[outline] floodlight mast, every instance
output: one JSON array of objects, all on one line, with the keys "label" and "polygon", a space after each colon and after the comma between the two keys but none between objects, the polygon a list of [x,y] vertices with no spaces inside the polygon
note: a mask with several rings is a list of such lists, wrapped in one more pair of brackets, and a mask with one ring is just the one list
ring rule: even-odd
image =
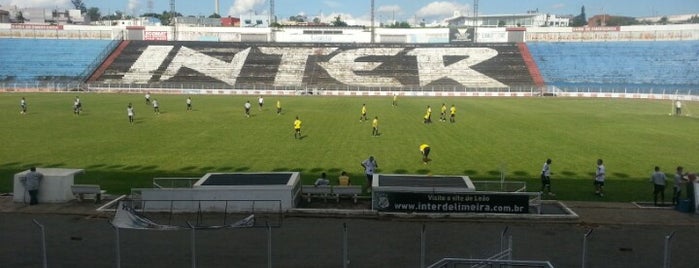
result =
[{"label": "floodlight mast", "polygon": [[371,36],[370,41],[372,44],[375,43],[375,26],[374,22],[375,16],[375,0],[371,0],[371,5],[370,9],[371,19],[370,25],[371,29]]},{"label": "floodlight mast", "polygon": [[177,41],[178,31],[177,26],[176,15],[175,0],[170,0],[170,23],[172,24],[173,28],[173,41]]},{"label": "floodlight mast", "polygon": [[474,26],[473,35],[473,43],[477,43],[477,37],[478,19],[478,10],[479,0],[474,0],[473,7],[473,14],[474,12],[473,19],[473,28]]}]

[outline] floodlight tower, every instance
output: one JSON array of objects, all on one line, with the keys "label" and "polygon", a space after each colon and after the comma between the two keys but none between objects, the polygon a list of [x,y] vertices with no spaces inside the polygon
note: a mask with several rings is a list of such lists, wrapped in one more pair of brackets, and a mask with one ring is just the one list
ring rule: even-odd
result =
[{"label": "floodlight tower", "polygon": [[275,2],[274,0],[270,0],[270,17],[269,22],[270,24],[276,22],[275,9]]},{"label": "floodlight tower", "polygon": [[478,8],[479,0],[474,0],[473,9],[474,14],[473,17],[473,24],[474,28],[473,37],[473,43],[476,43],[477,41],[477,37],[478,19]]},{"label": "floodlight tower", "polygon": [[371,30],[371,34],[370,43],[375,43],[375,29],[374,25],[375,15],[374,8],[375,10],[375,0],[371,0],[370,14],[371,20],[370,24]]},{"label": "floodlight tower", "polygon": [[175,0],[170,0],[170,13],[171,17],[170,18],[170,22],[173,26],[173,41],[177,41],[178,30],[177,28],[176,15]]}]

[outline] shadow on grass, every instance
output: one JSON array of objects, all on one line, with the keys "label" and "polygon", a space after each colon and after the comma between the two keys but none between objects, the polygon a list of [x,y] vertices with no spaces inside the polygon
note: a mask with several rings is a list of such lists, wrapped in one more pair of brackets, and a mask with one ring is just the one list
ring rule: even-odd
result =
[{"label": "shadow on grass", "polygon": [[316,167],[309,170],[309,171],[313,173],[317,173],[323,171],[324,169],[322,168]]},{"label": "shadow on grass", "polygon": [[612,173],[612,176],[619,178],[629,178],[629,175],[625,173]]},{"label": "shadow on grass", "polygon": [[331,168],[326,171],[329,173],[341,173],[342,169],[338,168]]},{"label": "shadow on grass", "polygon": [[56,168],[65,166],[65,164],[63,163],[54,163],[52,164],[44,165],[44,167],[49,168]]},{"label": "shadow on grass", "polygon": [[474,176],[478,174],[478,171],[474,170],[465,170],[462,172],[466,175],[470,176]]},{"label": "shadow on grass", "polygon": [[397,169],[392,172],[395,174],[407,174],[408,172],[407,170],[403,169]]},{"label": "shadow on grass", "polygon": [[122,169],[125,170],[130,171],[133,170],[137,170],[141,168],[143,166],[139,165],[135,165],[131,166],[127,166]]},{"label": "shadow on grass", "polygon": [[562,170],[561,175],[568,177],[572,177],[578,175],[574,172],[568,171],[563,171]]},{"label": "shadow on grass", "polygon": [[416,170],[417,174],[427,174],[431,172],[429,169],[420,169]]},{"label": "shadow on grass", "polygon": [[178,170],[183,171],[191,171],[195,169],[197,169],[197,167],[195,166],[185,166],[187,167],[183,167]]},{"label": "shadow on grass", "polygon": [[489,170],[491,171],[487,171],[487,174],[491,176],[500,176],[501,172],[498,170]]},{"label": "shadow on grass", "polygon": [[235,171],[236,172],[242,172],[250,170],[250,167],[238,167],[240,168],[236,168]]},{"label": "shadow on grass", "polygon": [[515,171],[514,170],[513,175],[523,177],[529,177],[531,176],[528,172],[524,171]]}]

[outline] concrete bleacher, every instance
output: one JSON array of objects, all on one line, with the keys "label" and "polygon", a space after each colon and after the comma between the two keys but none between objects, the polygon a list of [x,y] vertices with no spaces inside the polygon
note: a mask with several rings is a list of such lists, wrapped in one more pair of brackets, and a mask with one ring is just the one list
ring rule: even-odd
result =
[{"label": "concrete bleacher", "polygon": [[162,88],[284,89],[297,88],[332,89],[363,88],[400,88],[404,90],[423,90],[427,88],[439,90],[449,90],[469,88],[489,88],[534,87],[534,82],[517,44],[483,44],[476,47],[446,44],[420,45],[374,44],[284,44],[262,43],[192,42],[165,42],[131,41],[108,66],[104,67],[104,72],[98,77],[91,79],[91,83],[100,85],[157,87]]},{"label": "concrete bleacher", "polygon": [[565,89],[620,90],[638,90],[644,92],[663,90],[685,92],[699,88],[699,41],[648,41],[644,42],[621,42],[533,43],[526,43],[547,85]]},{"label": "concrete bleacher", "polygon": [[108,53],[108,47],[115,41],[109,40],[75,40],[53,39],[0,39],[0,60],[0,83],[7,83],[68,82],[82,81],[92,72],[95,65],[101,62],[103,54]]}]

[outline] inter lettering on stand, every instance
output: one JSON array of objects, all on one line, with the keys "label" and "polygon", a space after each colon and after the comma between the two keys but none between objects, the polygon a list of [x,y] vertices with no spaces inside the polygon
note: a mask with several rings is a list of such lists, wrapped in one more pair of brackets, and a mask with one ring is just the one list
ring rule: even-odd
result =
[{"label": "inter lettering on stand", "polygon": [[[234,87],[245,68],[263,68],[259,65],[247,66],[250,57],[275,57],[281,59],[264,66],[265,70],[273,69],[276,73],[271,86],[305,86],[308,69],[325,72],[336,84],[363,87],[397,87],[410,86],[398,78],[402,72],[414,70],[418,78],[418,86],[426,86],[436,81],[447,79],[466,87],[491,88],[502,88],[508,85],[475,70],[471,67],[497,57],[499,52],[493,48],[479,47],[364,47],[357,48],[335,47],[283,47],[277,46],[217,48],[213,49],[191,48],[184,45],[148,45],[121,78],[121,82],[140,84],[165,81],[174,77],[183,68],[187,68],[207,77],[215,79]],[[397,65],[403,66],[393,73],[385,71],[395,69]],[[310,56],[314,58],[313,62],[309,61]]]}]

